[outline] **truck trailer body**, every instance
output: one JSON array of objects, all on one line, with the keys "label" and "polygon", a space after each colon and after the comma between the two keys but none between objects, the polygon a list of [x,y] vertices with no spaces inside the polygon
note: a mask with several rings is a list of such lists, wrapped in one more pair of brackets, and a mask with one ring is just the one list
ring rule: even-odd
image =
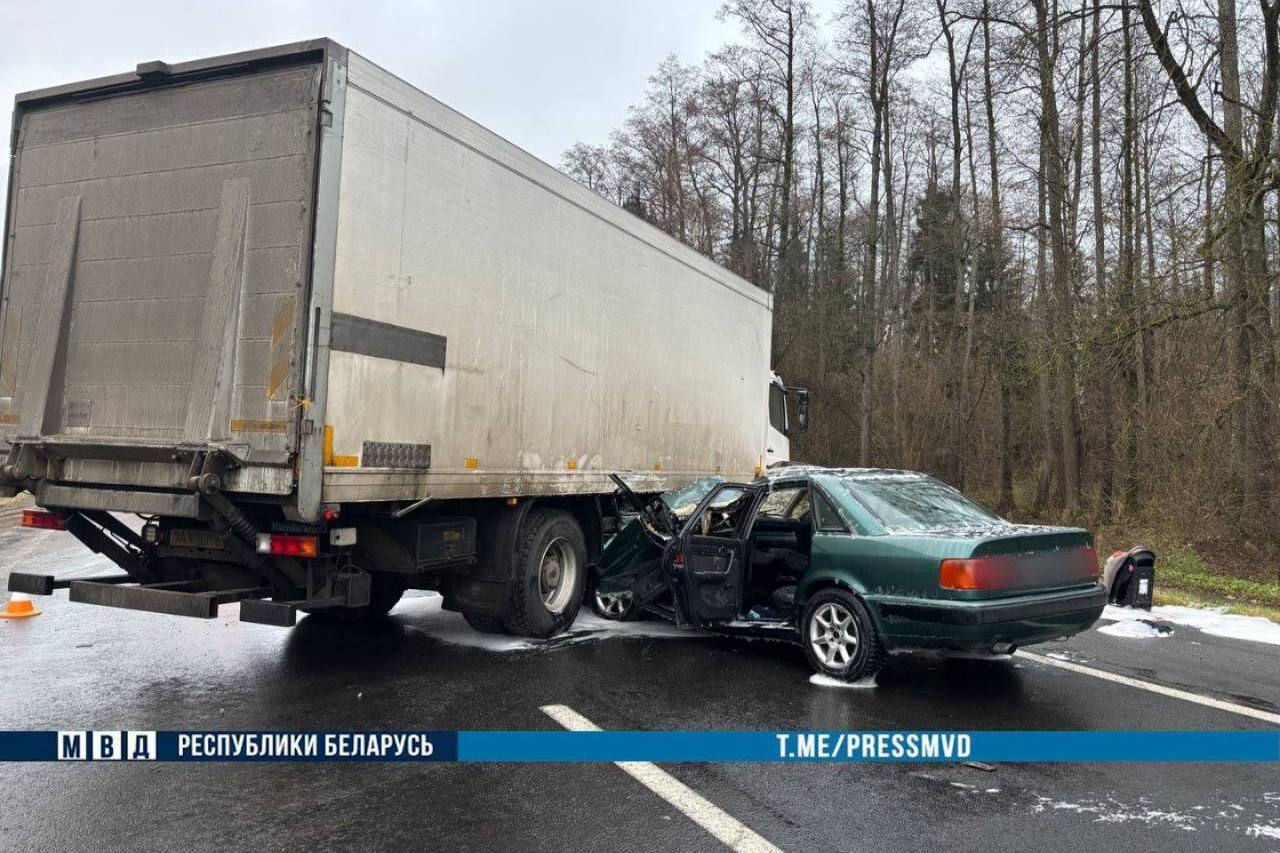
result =
[{"label": "truck trailer body", "polygon": [[[19,95],[15,106],[0,308],[0,492],[31,491],[49,518],[116,562],[124,574],[70,583],[72,600],[203,616],[239,599],[242,619],[292,625],[297,610],[331,610],[350,617],[387,609],[405,588],[436,588],[479,628],[548,635],[571,621],[601,537],[613,518],[611,473],[622,473],[636,491],[656,492],[709,473],[746,477],[789,455],[787,435],[803,428],[807,399],[770,372],[771,296],[367,60],[327,39],[180,64],[142,63],[133,73]],[[48,576],[13,575],[10,588],[46,593],[68,583]]]}]

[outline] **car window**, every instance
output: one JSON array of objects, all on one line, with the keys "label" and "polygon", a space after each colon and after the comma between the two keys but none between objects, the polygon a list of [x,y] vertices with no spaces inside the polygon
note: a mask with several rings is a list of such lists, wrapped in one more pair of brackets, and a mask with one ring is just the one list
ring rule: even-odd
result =
[{"label": "car window", "polygon": [[929,477],[921,477],[914,479],[889,478],[879,479],[850,479],[841,481],[851,495],[879,520],[888,532],[906,532],[921,531],[935,528],[985,526],[1004,523],[1002,519],[968,499],[958,491],[942,482]]},{"label": "car window", "polygon": [[695,535],[729,538],[737,538],[744,527],[753,503],[754,492],[737,486],[727,486],[713,496],[709,504],[692,522],[691,533]]},{"label": "car window", "polygon": [[[759,516],[775,518],[801,518],[807,509],[807,498],[802,494],[807,487],[801,485],[778,488],[770,493],[762,502],[759,512]],[[800,498],[799,504],[792,506]]]},{"label": "car window", "polygon": [[848,528],[833,505],[827,497],[819,491],[815,489],[813,496],[813,503],[816,528],[822,532],[847,532]]}]

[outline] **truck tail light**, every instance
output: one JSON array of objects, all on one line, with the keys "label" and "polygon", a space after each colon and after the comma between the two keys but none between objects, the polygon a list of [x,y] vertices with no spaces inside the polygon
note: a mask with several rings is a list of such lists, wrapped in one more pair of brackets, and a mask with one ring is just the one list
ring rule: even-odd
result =
[{"label": "truck tail light", "polygon": [[53,513],[40,510],[27,509],[23,511],[21,525],[27,527],[41,529],[64,530],[66,526],[61,519]]},{"label": "truck tail light", "polygon": [[257,552],[279,556],[306,557],[316,557],[318,553],[318,540],[317,536],[280,534],[259,534],[257,541]]}]

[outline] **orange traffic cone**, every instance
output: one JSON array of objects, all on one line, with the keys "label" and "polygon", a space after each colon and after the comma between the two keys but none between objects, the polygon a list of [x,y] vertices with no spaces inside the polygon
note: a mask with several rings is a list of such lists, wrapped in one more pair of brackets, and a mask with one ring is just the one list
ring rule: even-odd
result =
[{"label": "orange traffic cone", "polygon": [[24,618],[39,615],[42,611],[38,609],[26,594],[14,592],[11,597],[5,609],[0,612],[0,618],[12,619]]}]

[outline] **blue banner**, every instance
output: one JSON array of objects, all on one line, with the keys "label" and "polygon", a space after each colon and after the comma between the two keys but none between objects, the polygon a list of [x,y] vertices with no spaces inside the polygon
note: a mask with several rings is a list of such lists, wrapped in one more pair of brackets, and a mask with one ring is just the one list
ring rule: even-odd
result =
[{"label": "blue banner", "polygon": [[426,762],[744,762],[1274,762],[1280,761],[1280,731],[542,731],[209,731],[73,730],[69,731],[0,731],[0,761],[83,761]]}]

